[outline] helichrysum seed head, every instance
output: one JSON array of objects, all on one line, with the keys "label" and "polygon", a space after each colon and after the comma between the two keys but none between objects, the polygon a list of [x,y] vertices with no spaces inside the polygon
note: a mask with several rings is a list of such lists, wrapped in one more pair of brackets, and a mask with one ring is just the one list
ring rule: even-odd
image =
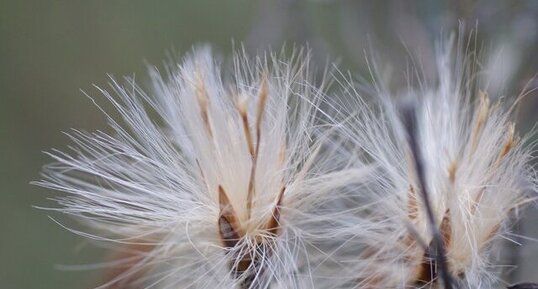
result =
[{"label": "helichrysum seed head", "polygon": [[[537,191],[535,176],[530,166],[531,149],[525,145],[528,140],[518,136],[510,116],[510,107],[498,96],[488,96],[481,90],[486,88],[469,69],[470,58],[463,59],[460,48],[453,49],[451,43],[444,43],[437,55],[437,77],[434,83],[422,82],[419,88],[408,88],[404,98],[411,98],[407,121],[402,121],[401,95],[392,94],[380,80],[376,93],[382,105],[373,108],[353,92],[350,97],[356,97],[357,103],[349,114],[356,115],[345,128],[347,137],[354,140],[356,146],[377,168],[365,190],[363,202],[371,202],[372,206],[355,216],[357,223],[364,222],[369,231],[358,239],[353,246],[362,248],[354,262],[359,288],[446,288],[440,277],[442,269],[447,270],[453,288],[493,288],[499,278],[499,268],[495,265],[494,243],[508,232],[509,221],[519,208],[529,202]],[[446,256],[445,269],[440,263],[433,236],[434,231],[438,231]],[[432,229],[432,224],[428,218],[427,205],[431,210],[436,228]],[[425,203],[423,193],[427,193],[429,204]],[[421,180],[417,164],[424,173]]]},{"label": "helichrysum seed head", "polygon": [[495,241],[507,233],[508,221],[518,208],[531,200],[527,192],[537,192],[537,183],[530,167],[531,150],[517,134],[506,104],[485,94],[468,65],[469,59],[454,55],[450,44],[437,55],[437,80],[432,83],[423,81],[417,89],[409,88],[406,94],[412,99],[403,119],[398,99],[379,81],[375,95],[380,102],[368,103],[349,85],[343,85],[345,105],[339,105],[325,95],[324,80],[316,81],[307,56],[300,53],[288,59],[272,56],[249,58],[240,52],[234,59],[232,73],[225,73],[208,49],[195,50],[179,64],[170,65],[165,76],[150,68],[152,88],[141,89],[130,77],[123,86],[112,80],[111,91],[101,90],[122,117],[121,122],[106,114],[113,133],[72,131],[69,135],[75,144],[69,153],[54,151],[49,155],[57,161],[46,168],[40,185],[68,193],[57,199],[60,211],[78,218],[94,228],[93,233],[79,233],[97,240],[121,245],[124,258],[110,264],[114,267],[102,288],[228,288],[232,289],[283,288],[491,288],[498,278],[493,257]]},{"label": "helichrysum seed head", "polygon": [[326,196],[334,199],[336,194],[327,194],[331,189],[358,181],[359,169],[333,171],[341,161],[321,145],[325,130],[316,119],[320,114],[318,105],[324,96],[322,85],[316,85],[307,57],[300,53],[286,60],[273,56],[251,59],[241,54],[235,57],[232,75],[224,74],[208,49],[201,49],[186,57],[181,64],[169,66],[169,74],[164,77],[155,69],[150,70],[153,88],[146,92],[127,77],[125,86],[112,81],[112,92],[101,90],[122,116],[124,125],[108,116],[113,133],[72,131],[69,136],[75,143],[71,154],[55,151],[50,154],[57,162],[47,167],[40,185],[69,193],[64,197],[58,197],[59,210],[84,220],[98,230],[91,237],[110,242],[122,244],[135,252],[123,260],[126,269],[114,274],[103,287],[132,286],[136,288],[246,288],[306,288],[314,286],[309,262],[315,262],[315,254],[306,255],[309,244],[304,242],[302,232],[318,215],[315,210]]}]

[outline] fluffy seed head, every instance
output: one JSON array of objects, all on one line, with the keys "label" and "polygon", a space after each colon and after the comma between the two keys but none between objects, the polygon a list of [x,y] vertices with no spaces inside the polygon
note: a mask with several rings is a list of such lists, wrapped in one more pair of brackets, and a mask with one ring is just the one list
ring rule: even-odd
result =
[{"label": "fluffy seed head", "polygon": [[[507,224],[518,208],[532,200],[528,193],[537,193],[536,179],[530,167],[531,151],[525,144],[527,140],[519,138],[510,117],[511,111],[499,96],[489,96],[481,91],[487,88],[478,83],[469,63],[472,59],[459,56],[462,49],[445,42],[437,55],[437,80],[432,83],[424,82],[416,89],[408,88],[404,96],[391,93],[381,79],[375,91],[381,105],[369,105],[351,89],[348,97],[356,99],[352,120],[344,128],[346,137],[352,139],[358,150],[363,151],[363,158],[377,165],[376,172],[364,190],[362,202],[373,204],[352,218],[368,230],[350,246],[362,248],[355,258],[346,258],[356,266],[356,280],[363,288],[403,288],[424,287],[445,288],[440,279],[441,266],[433,237],[436,230],[446,253],[446,269],[451,277],[453,288],[490,288],[497,282],[501,265],[497,269],[494,262],[494,242],[509,235]],[[413,107],[411,114],[414,144],[409,146],[409,136],[402,121],[401,106]],[[435,229],[428,218],[427,205],[433,210]],[[417,164],[423,168],[423,189],[417,169]],[[418,147],[419,156],[413,156],[412,145]],[[424,188],[429,198],[429,205],[421,194]],[[410,102],[403,105],[403,98]]]},{"label": "fluffy seed head", "polygon": [[80,233],[96,239],[122,244],[134,253],[124,259],[129,268],[115,275],[102,287],[122,285],[164,288],[266,288],[295,288],[304,283],[313,284],[301,232],[329,190],[356,181],[354,171],[329,173],[338,166],[338,159],[328,157],[328,150],[322,151],[323,127],[317,125],[318,105],[323,96],[323,89],[316,85],[306,56],[301,53],[285,61],[275,56],[251,59],[240,54],[234,58],[233,75],[224,74],[208,49],[201,49],[186,57],[181,64],[169,67],[165,78],[155,69],[150,69],[152,88],[148,93],[128,77],[124,86],[112,80],[111,91],[101,90],[121,115],[123,123],[107,117],[114,134],[74,131],[68,134],[75,143],[72,154],[55,151],[50,154],[57,162],[47,167],[40,185],[68,193],[66,197],[58,197],[59,211],[79,218],[97,229],[96,234]]},{"label": "fluffy seed head", "polygon": [[68,193],[56,198],[61,212],[74,216],[92,226],[95,233],[76,232],[94,239],[121,245],[123,258],[111,264],[115,268],[102,288],[228,288],[232,289],[347,288],[445,288],[439,277],[446,273],[445,283],[461,288],[491,288],[498,278],[493,256],[495,240],[508,235],[508,222],[520,206],[532,200],[526,192],[537,192],[537,183],[530,167],[531,151],[517,134],[508,109],[498,96],[488,96],[458,49],[455,57],[450,43],[439,51],[437,58],[438,79],[432,83],[423,81],[417,89],[409,88],[405,96],[411,99],[408,122],[402,122],[399,98],[379,82],[375,92],[379,102],[369,103],[360,96],[351,84],[343,86],[345,106],[326,99],[323,85],[315,81],[306,55],[298,54],[290,59],[269,56],[250,59],[241,53],[234,58],[232,73],[225,73],[208,49],[196,50],[179,64],[169,66],[165,76],[154,68],[150,69],[151,89],[142,89],[129,77],[123,86],[112,79],[111,92],[101,90],[123,118],[118,121],[106,114],[113,133],[75,131],[68,134],[74,143],[71,154],[53,150],[49,155],[57,161],[47,167],[40,185]]}]

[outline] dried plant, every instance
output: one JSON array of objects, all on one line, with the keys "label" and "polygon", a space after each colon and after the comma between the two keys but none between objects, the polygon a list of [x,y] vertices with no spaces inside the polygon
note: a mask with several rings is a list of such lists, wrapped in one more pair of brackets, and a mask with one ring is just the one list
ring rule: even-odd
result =
[{"label": "dried plant", "polygon": [[[115,286],[174,288],[266,288],[273,284],[282,288],[294,288],[305,282],[311,285],[312,279],[308,278],[310,257],[301,231],[321,216],[316,210],[324,200],[338,198],[331,190],[361,180],[362,169],[340,169],[338,156],[323,147],[326,127],[316,120],[324,93],[321,87],[314,86],[307,56],[300,53],[285,62],[275,56],[251,59],[239,54],[235,59],[234,73],[230,80],[225,77],[208,49],[202,49],[185,58],[181,65],[169,67],[169,74],[165,79],[154,69],[150,70],[154,90],[148,95],[129,78],[125,87],[113,81],[114,94],[101,90],[120,112],[126,127],[108,116],[114,135],[76,131],[69,134],[77,146],[73,147],[74,157],[56,150],[49,154],[58,162],[46,167],[44,180],[39,185],[70,193],[65,197],[59,197],[60,211],[77,217],[97,229],[100,234],[89,237],[127,245],[139,252],[125,257],[126,270],[120,270],[102,287]],[[160,127],[150,118],[149,109],[156,111],[164,125]]]},{"label": "dried plant", "polygon": [[437,73],[435,83],[429,83],[418,75],[418,88],[408,87],[403,93],[391,93],[381,77],[377,78],[375,92],[381,104],[372,109],[353,88],[347,91],[353,98],[352,110],[345,110],[344,116],[351,119],[344,127],[344,133],[363,154],[377,166],[361,202],[376,204],[356,216],[356,223],[364,222],[373,228],[364,236],[360,236],[353,246],[363,248],[354,264],[362,288],[492,288],[499,285],[499,274],[503,266],[495,261],[496,253],[503,248],[494,245],[501,238],[511,239],[509,227],[521,207],[535,200],[537,189],[536,175],[530,164],[533,157],[529,139],[518,137],[511,116],[515,103],[508,105],[501,96],[488,96],[483,91],[485,84],[478,81],[475,59],[464,52],[461,39],[456,44],[452,40],[441,44],[437,53]]},{"label": "dried plant", "polygon": [[[423,83],[416,89],[408,88],[409,108],[402,110],[397,97],[377,78],[376,95],[380,102],[367,102],[355,89],[351,80],[347,83],[333,73],[316,82],[306,54],[298,53],[288,59],[272,55],[250,59],[242,53],[236,55],[231,75],[225,74],[208,49],[196,50],[179,64],[170,66],[164,76],[154,68],[150,69],[152,89],[144,90],[128,77],[124,86],[112,79],[111,92],[101,90],[122,116],[121,122],[106,114],[113,133],[74,131],[68,134],[74,143],[71,154],[55,151],[48,154],[57,161],[46,168],[39,185],[68,193],[56,199],[60,208],[53,209],[73,216],[93,227],[94,233],[75,232],[93,239],[119,245],[123,251],[118,260],[110,263],[111,271],[101,288],[439,288],[493,288],[499,281],[494,259],[495,241],[507,234],[511,218],[521,206],[533,200],[529,193],[537,192],[537,183],[530,162],[532,158],[527,138],[519,138],[510,117],[511,109],[499,99],[493,103],[481,90],[467,57],[460,55],[462,49],[443,44],[437,56],[437,83]],[[324,84],[338,83],[328,94]],[[335,95],[343,95],[343,103],[337,103]]]}]

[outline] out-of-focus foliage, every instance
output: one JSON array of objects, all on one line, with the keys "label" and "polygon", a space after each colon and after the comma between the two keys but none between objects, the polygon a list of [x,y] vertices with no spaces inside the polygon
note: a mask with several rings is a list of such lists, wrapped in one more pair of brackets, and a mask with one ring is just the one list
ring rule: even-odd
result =
[{"label": "out-of-focus foliage", "polygon": [[[103,117],[79,89],[98,96],[91,84],[106,85],[106,73],[136,75],[146,70],[144,62],[160,65],[167,56],[167,51],[184,52],[195,44],[208,43],[225,55],[242,42],[250,53],[271,47],[278,49],[285,43],[290,46],[307,44],[313,52],[314,60],[323,65],[329,60],[339,59],[342,68],[354,70],[367,77],[365,51],[379,60],[379,65],[392,68],[395,74],[404,71],[408,60],[406,50],[415,51],[426,76],[432,68],[433,43],[442,35],[458,29],[460,21],[465,21],[465,35],[479,33],[469,48],[492,52],[483,64],[498,79],[486,89],[505,92],[508,97],[513,97],[530,81],[529,90],[538,85],[532,78],[538,71],[538,1],[513,1],[491,0],[469,1],[401,1],[331,0],[319,1],[267,0],[252,1],[242,0],[216,1],[209,0],[161,1],[127,0],[64,1],[42,0],[0,0],[0,288],[87,288],[98,283],[99,271],[65,271],[77,268],[63,265],[91,264],[103,260],[104,252],[94,248],[89,242],[60,227],[33,206],[47,206],[46,197],[52,193],[29,185],[29,181],[37,179],[40,166],[49,160],[40,152],[55,147],[64,147],[68,140],[59,132],[74,127],[91,130],[106,129]],[[538,281],[533,274],[538,258],[537,244],[530,242],[510,258],[521,267],[508,277],[514,280]],[[527,132],[536,122],[538,105],[535,92],[523,101],[519,111],[520,129]],[[538,230],[530,213],[519,229],[525,234],[536,237]],[[69,227],[70,219],[62,217],[58,220]],[[106,102],[96,99],[107,110]]]}]

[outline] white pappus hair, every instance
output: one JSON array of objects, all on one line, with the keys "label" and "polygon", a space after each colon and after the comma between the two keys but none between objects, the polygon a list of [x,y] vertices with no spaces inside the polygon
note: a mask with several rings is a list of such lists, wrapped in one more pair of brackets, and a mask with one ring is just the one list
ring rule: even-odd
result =
[{"label": "white pappus hair", "polygon": [[102,288],[315,288],[314,268],[325,257],[309,244],[304,233],[321,215],[315,210],[327,201],[339,198],[334,189],[359,181],[364,168],[346,168],[344,159],[340,159],[333,149],[324,148],[327,126],[317,119],[321,114],[319,104],[324,97],[323,85],[316,85],[307,55],[301,52],[286,60],[275,55],[250,59],[241,53],[235,57],[232,76],[224,74],[208,48],[194,51],[179,64],[170,66],[165,77],[154,68],[150,69],[152,88],[148,93],[128,77],[124,86],[112,79],[111,92],[101,90],[121,115],[124,126],[106,114],[114,134],[84,132],[75,130],[68,134],[74,144],[71,155],[55,150],[49,154],[56,162],[46,167],[39,185],[68,193],[56,199],[60,206],[57,210],[76,217],[92,226],[97,233],[76,232],[94,239],[121,244],[127,253],[115,265],[128,267],[113,273]]},{"label": "white pappus hair", "polygon": [[[367,103],[352,86],[347,91],[349,101],[345,107],[353,107],[342,114],[348,120],[342,131],[367,162],[375,165],[376,169],[360,195],[360,202],[372,204],[352,217],[355,223],[349,232],[359,224],[367,230],[347,246],[346,255],[354,248],[361,248],[354,258],[346,257],[353,271],[342,287],[358,282],[357,288],[466,288],[498,288],[502,266],[496,267],[494,250],[496,241],[502,238],[510,239],[509,226],[520,207],[535,200],[537,189],[536,177],[530,163],[533,158],[529,139],[518,137],[511,119],[512,108],[506,105],[501,96],[489,96],[483,91],[487,89],[472,70],[471,57],[465,56],[459,44],[449,41],[442,44],[437,52],[437,75],[434,81],[423,80],[417,88],[407,87],[405,94],[391,93],[381,78],[377,78],[375,92],[380,104]],[[438,246],[445,250],[445,264],[440,264]],[[444,268],[449,280],[444,280],[440,276]],[[433,214],[433,224],[428,218],[428,208]],[[436,232],[441,246],[434,241]],[[424,200],[425,193],[429,198],[429,204]]]},{"label": "white pappus hair", "polygon": [[[109,264],[113,271],[99,288],[223,288],[227,289],[354,288],[494,288],[500,279],[494,256],[496,240],[508,237],[510,221],[521,206],[534,200],[538,182],[530,165],[532,149],[527,138],[518,136],[511,118],[512,111],[499,96],[489,96],[461,48],[449,41],[437,51],[437,73],[435,81],[421,80],[418,87],[408,87],[404,97],[411,101],[402,106],[402,94],[391,93],[381,78],[377,78],[374,102],[365,101],[352,82],[327,73],[318,81],[309,63],[308,53],[297,53],[288,58],[272,55],[250,58],[242,52],[235,55],[231,73],[226,73],[208,48],[196,49],[178,64],[170,64],[165,75],[150,67],[151,88],[143,89],[131,78],[125,78],[124,86],[111,79],[110,91],[99,89],[119,113],[121,121],[105,113],[113,133],[73,131],[67,134],[74,143],[69,154],[56,150],[48,153],[56,162],[46,167],[39,185],[67,193],[56,198],[60,207],[51,209],[73,216],[92,227],[92,232],[73,231],[104,243],[117,244],[125,254]],[[339,89],[330,92],[325,88],[334,82]]]}]

